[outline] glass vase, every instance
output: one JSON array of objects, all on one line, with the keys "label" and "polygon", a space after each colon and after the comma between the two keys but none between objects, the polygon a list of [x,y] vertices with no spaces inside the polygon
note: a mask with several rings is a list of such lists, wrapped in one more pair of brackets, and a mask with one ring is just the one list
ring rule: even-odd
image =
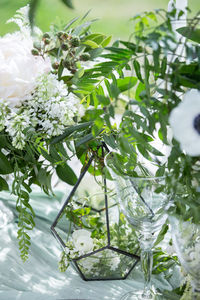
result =
[{"label": "glass vase", "polygon": [[165,209],[169,202],[169,198],[165,191],[165,177],[150,176],[150,173],[145,172],[141,177],[135,177],[128,175],[121,170],[120,171],[116,169],[116,162],[114,154],[108,154],[106,158],[106,164],[114,180],[115,180],[117,193],[121,209],[123,213],[137,232],[141,250],[141,266],[144,276],[144,290],[134,290],[124,295],[121,300],[155,299],[156,292],[152,292],[151,278],[153,259],[152,250],[158,234],[163,224],[165,223],[167,216]]},{"label": "glass vase", "polygon": [[172,234],[173,244],[178,257],[181,264],[184,270],[190,275],[192,288],[193,291],[192,300],[200,300],[200,224],[195,224],[190,221],[185,221],[180,217],[170,216],[169,219],[171,224],[172,230],[171,229]]}]

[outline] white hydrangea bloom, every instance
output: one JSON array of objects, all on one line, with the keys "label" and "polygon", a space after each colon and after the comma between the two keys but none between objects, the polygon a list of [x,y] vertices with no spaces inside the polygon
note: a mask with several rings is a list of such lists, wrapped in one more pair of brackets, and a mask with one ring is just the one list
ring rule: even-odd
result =
[{"label": "white hydrangea bloom", "polygon": [[178,106],[172,110],[169,120],[170,125],[171,125],[174,137],[180,142],[181,147],[188,155],[193,156],[200,156],[200,91],[193,89],[188,92],[185,95],[182,102]]}]

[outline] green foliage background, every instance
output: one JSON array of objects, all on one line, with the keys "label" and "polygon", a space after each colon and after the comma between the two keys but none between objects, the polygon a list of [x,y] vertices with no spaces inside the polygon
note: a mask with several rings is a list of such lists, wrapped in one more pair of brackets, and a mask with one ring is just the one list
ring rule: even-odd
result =
[{"label": "green foliage background", "polygon": [[[91,9],[88,19],[99,19],[92,27],[94,32],[98,32],[110,35],[112,34],[114,38],[128,38],[129,34],[133,31],[132,25],[129,19],[136,14],[141,12],[159,8],[167,9],[168,0],[142,0],[144,1],[133,0],[73,0],[74,9],[72,10],[68,8],[59,0],[40,0],[36,22],[39,27],[44,31],[48,30],[51,23],[66,23],[71,19],[78,16],[83,16],[87,11]],[[17,9],[29,3],[29,0],[0,0],[0,35],[10,32],[16,29],[15,24],[5,24],[6,20],[12,17]],[[189,0],[189,5],[192,10],[192,15],[200,9],[199,0]]]}]

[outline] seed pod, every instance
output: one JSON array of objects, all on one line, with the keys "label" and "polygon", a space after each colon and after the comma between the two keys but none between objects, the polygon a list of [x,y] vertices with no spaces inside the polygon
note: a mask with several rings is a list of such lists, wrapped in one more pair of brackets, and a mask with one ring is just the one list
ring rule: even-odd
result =
[{"label": "seed pod", "polygon": [[49,43],[51,42],[50,39],[46,39],[48,38],[44,39],[44,41],[45,45],[51,44]]},{"label": "seed pod", "polygon": [[61,31],[57,33],[57,37],[60,39],[61,39],[61,35],[62,36],[64,32]]},{"label": "seed pod", "polygon": [[68,48],[68,44],[64,43],[62,44],[61,45],[61,49],[65,51],[67,51],[69,47]]},{"label": "seed pod", "polygon": [[90,58],[90,54],[88,53],[84,53],[80,56],[80,60],[84,61],[88,61]]},{"label": "seed pod", "polygon": [[36,56],[39,55],[39,51],[36,49],[32,49],[31,51],[32,55]]},{"label": "seed pod", "polygon": [[64,68],[70,69],[71,65],[71,61],[67,59],[66,58],[63,62],[63,67],[66,67]]},{"label": "seed pod", "polygon": [[72,47],[78,47],[80,45],[80,41],[79,37],[73,37],[70,41]]},{"label": "seed pod", "polygon": [[68,34],[62,31],[61,31],[57,33],[57,36],[60,41],[64,41],[68,39]]},{"label": "seed pod", "polygon": [[64,32],[63,31],[62,37],[61,35],[62,40],[67,40],[68,36],[68,34]]},{"label": "seed pod", "polygon": [[58,62],[54,62],[52,65],[53,69],[57,70],[59,67],[59,63]]},{"label": "seed pod", "polygon": [[47,39],[45,38],[50,39],[50,36],[47,32],[43,34],[43,39]]},{"label": "seed pod", "polygon": [[73,68],[72,70],[71,68],[71,73],[74,74],[75,74],[77,70]]}]

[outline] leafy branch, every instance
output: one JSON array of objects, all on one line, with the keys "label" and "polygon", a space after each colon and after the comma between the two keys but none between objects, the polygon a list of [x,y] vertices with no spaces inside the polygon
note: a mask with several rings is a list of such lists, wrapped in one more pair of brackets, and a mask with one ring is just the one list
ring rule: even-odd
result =
[{"label": "leafy branch", "polygon": [[16,208],[19,214],[18,217],[19,218],[18,225],[18,237],[17,235],[18,240],[21,259],[25,262],[28,258],[29,247],[31,246],[30,237],[27,232],[27,231],[31,230],[35,227],[35,223],[34,220],[35,214],[29,202],[29,194],[31,191],[30,187],[28,186],[26,182],[25,182],[27,178],[27,174],[21,175],[18,167],[16,163],[14,175],[15,176],[12,187],[12,191],[17,197]]}]

